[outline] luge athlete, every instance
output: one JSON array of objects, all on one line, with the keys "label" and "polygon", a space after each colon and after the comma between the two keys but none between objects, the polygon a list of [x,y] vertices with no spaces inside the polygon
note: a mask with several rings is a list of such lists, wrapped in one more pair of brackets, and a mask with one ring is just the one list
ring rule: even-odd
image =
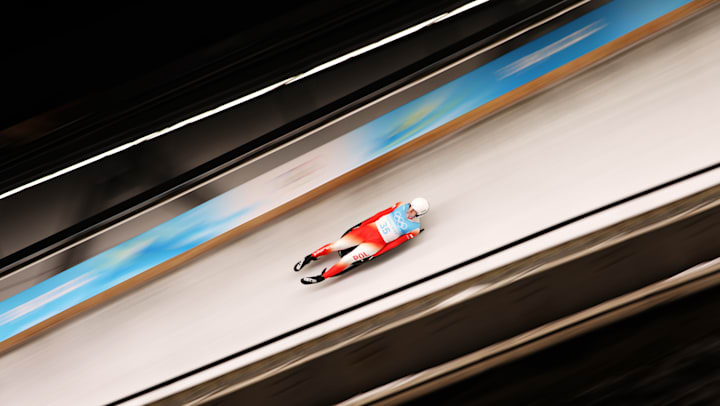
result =
[{"label": "luge athlete", "polygon": [[317,283],[346,271],[366,261],[373,259],[415,237],[422,231],[419,218],[427,213],[429,209],[429,205],[426,199],[419,197],[408,203],[399,202],[367,219],[354,227],[340,239],[332,243],[327,244],[308,255],[293,267],[296,272],[301,270],[304,266],[320,257],[336,251],[340,251],[355,247],[352,251],[343,256],[340,261],[328,269],[323,270],[320,275],[302,278],[301,283],[306,284],[312,284]]}]

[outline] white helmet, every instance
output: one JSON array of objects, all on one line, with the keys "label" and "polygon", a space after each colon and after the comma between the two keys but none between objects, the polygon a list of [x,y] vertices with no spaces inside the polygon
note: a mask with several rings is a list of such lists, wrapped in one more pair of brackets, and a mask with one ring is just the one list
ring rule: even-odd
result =
[{"label": "white helmet", "polygon": [[428,201],[424,198],[420,197],[417,197],[410,202],[410,207],[416,211],[417,215],[417,216],[421,216],[427,213],[429,209],[429,205]]}]

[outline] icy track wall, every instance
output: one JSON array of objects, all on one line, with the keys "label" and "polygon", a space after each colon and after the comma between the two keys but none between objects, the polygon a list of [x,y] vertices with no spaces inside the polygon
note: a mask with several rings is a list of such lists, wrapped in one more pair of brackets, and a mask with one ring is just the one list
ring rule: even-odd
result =
[{"label": "icy track wall", "polygon": [[[0,303],[0,352],[49,327],[173,268],[183,262],[287,210],[343,183],[398,156],[435,140],[517,101],[609,55],[611,51],[602,52],[612,41],[623,41],[623,37],[636,30],[646,30],[645,37],[661,27],[647,29],[646,25],[672,12],[688,13],[708,1],[674,0],[615,0],[458,78],[323,145],[281,165],[168,221],[28,289]],[[568,68],[569,63],[585,58],[584,62]]]}]

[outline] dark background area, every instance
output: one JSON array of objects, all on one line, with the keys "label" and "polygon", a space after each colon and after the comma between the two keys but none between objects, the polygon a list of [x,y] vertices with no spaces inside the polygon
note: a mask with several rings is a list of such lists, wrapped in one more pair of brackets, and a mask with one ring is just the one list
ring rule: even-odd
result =
[{"label": "dark background area", "polygon": [[493,369],[410,402],[409,405],[469,405],[482,404],[527,405],[701,405],[718,404],[720,397],[720,315],[719,288],[714,288],[677,301],[661,306],[500,367]]},{"label": "dark background area", "polygon": [[113,8],[91,7],[38,6],[6,11],[0,19],[3,57],[0,85],[5,102],[0,121],[0,191],[6,191],[178,122],[299,73],[464,4],[468,0],[411,1],[407,0],[331,1],[317,0],[305,2],[244,2],[238,5],[206,3],[174,6],[137,4],[117,5]]},{"label": "dark background area", "polygon": [[0,46],[3,57],[0,85],[5,101],[0,121],[0,152],[19,151],[18,146],[47,135],[59,126],[126,108],[128,103],[145,103],[196,84],[205,84],[222,76],[234,75],[233,85],[224,85],[222,90],[212,89],[215,98],[220,91],[230,98],[251,89],[260,88],[292,72],[300,72],[322,60],[328,60],[467,2],[463,0],[413,1],[404,0],[334,1],[317,0],[302,2],[245,2],[237,4],[196,3],[170,6],[135,4],[75,8],[63,5],[39,6],[6,11],[0,19],[0,34],[4,40]]},{"label": "dark background area", "polygon": [[[388,22],[409,20],[464,2],[460,1],[415,2],[414,12],[406,13],[409,1],[348,1],[336,2],[318,0],[303,2],[265,2],[221,5],[209,3],[166,6],[136,4],[74,8],[64,5],[50,5],[24,8],[5,13],[1,21],[3,64],[2,88],[6,100],[13,100],[3,110],[0,128],[6,128],[37,115],[130,82],[159,69],[166,69],[158,81],[167,81],[171,76],[186,73],[215,58],[226,58],[231,54],[257,48],[261,45],[272,46],[292,38],[296,39],[330,27],[341,30],[344,35],[332,38],[339,48],[345,48],[385,30]],[[356,19],[363,24],[345,25],[343,20]]]}]

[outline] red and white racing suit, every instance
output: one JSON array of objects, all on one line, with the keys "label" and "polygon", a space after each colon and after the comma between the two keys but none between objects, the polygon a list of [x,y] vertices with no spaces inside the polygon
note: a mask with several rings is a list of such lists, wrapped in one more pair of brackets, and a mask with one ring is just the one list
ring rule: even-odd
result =
[{"label": "red and white racing suit", "polygon": [[334,276],[344,271],[353,263],[364,259],[381,255],[418,235],[420,231],[420,223],[416,221],[411,221],[406,218],[406,214],[409,204],[401,202],[397,203],[367,219],[354,229],[335,242],[325,245],[311,254],[315,258],[337,251],[357,246],[351,252],[342,257],[340,261],[322,274],[326,278]]}]

